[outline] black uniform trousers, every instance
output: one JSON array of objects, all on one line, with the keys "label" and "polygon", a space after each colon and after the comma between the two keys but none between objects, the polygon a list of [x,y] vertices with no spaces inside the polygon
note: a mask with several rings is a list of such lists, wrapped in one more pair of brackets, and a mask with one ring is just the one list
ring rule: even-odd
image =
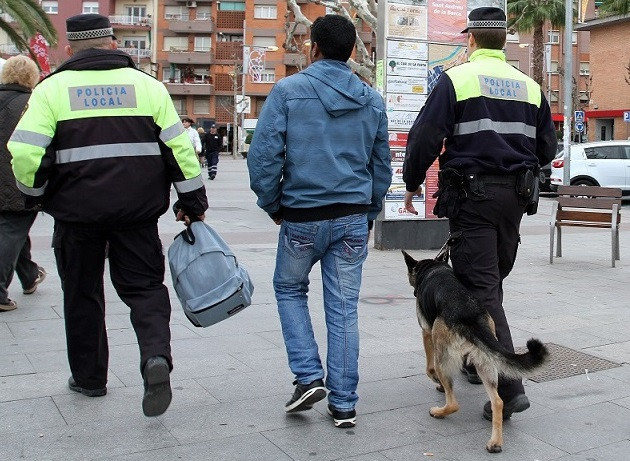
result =
[{"label": "black uniform trousers", "polygon": [[209,177],[213,178],[217,175],[218,169],[219,155],[219,151],[208,151],[206,155],[206,159],[208,167],[208,171]]},{"label": "black uniform trousers", "polygon": [[[474,200],[470,197],[462,201],[459,211],[454,218],[448,218],[451,235],[460,230],[461,234],[451,250],[451,260],[456,277],[480,300],[491,316],[495,324],[498,341],[509,351],[514,351],[511,334],[503,307],[503,290],[502,283],[512,270],[516,257],[518,245],[520,240],[519,230],[525,204],[520,204],[515,190],[514,179],[509,177],[504,184],[485,182],[485,199]],[[509,380],[499,377],[498,393],[503,400],[509,400],[518,394],[525,393],[521,380]]]},{"label": "black uniform trousers", "polygon": [[109,353],[105,321],[104,272],[107,242],[111,282],[121,300],[130,307],[130,318],[137,337],[140,351],[140,366],[141,372],[148,358],[158,355],[164,356],[172,367],[169,326],[171,307],[167,289],[163,283],[165,267],[162,245],[158,233],[157,222],[128,229],[102,229],[86,228],[56,221],[53,239],[53,245],[64,296],[64,312],[69,365],[74,379],[79,386],[88,389],[104,388],[107,382],[108,360]]}]

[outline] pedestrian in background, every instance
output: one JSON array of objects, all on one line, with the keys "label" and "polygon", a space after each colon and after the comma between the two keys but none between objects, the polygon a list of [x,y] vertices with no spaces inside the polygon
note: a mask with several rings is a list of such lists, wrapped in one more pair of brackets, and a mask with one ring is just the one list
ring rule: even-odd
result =
[{"label": "pedestrian in background", "polygon": [[15,56],[8,59],[2,68],[0,90],[0,118],[4,121],[0,127],[0,311],[9,311],[17,308],[17,302],[8,298],[8,288],[15,272],[23,288],[23,294],[31,294],[35,292],[39,283],[43,281],[46,275],[46,271],[31,260],[31,242],[28,234],[37,214],[37,209],[25,207],[24,198],[16,186],[15,177],[11,168],[11,155],[8,150],[7,143],[26,106],[32,90],[39,81],[39,70],[33,60],[25,56]]},{"label": "pedestrian in background", "polygon": [[[557,140],[549,106],[539,85],[526,75],[507,63],[503,50],[506,39],[506,16],[500,8],[482,7],[470,11],[468,26],[462,33],[467,33],[469,62],[449,69],[441,75],[409,133],[402,177],[406,183],[405,206],[407,211],[417,214],[412,202],[413,196],[421,193],[427,170],[438,156],[440,164],[438,198],[434,213],[439,217],[448,217],[451,236],[455,240],[450,255],[455,275],[482,303],[494,321],[498,340],[508,351],[514,351],[511,334],[503,307],[503,281],[513,268],[520,239],[519,230],[523,212],[534,214],[538,197],[533,195],[535,178],[539,165],[546,165],[555,157]],[[503,419],[510,418],[513,413],[526,410],[530,405],[520,380],[510,380],[499,377],[498,392],[504,403]],[[480,381],[474,367],[468,365],[463,369],[471,382]],[[484,406],[483,415],[487,420],[493,419],[489,400]]]},{"label": "pedestrian in background", "polygon": [[199,135],[201,143],[201,152],[198,156],[199,162],[202,169],[205,165],[205,155],[206,133],[203,127],[199,126],[197,129],[197,131]]},{"label": "pedestrian in background", "polygon": [[181,120],[184,128],[188,135],[195,152],[199,156],[202,152],[202,146],[200,136],[196,129],[191,126],[195,123],[190,117],[186,117]]},{"label": "pedestrian in background", "polygon": [[64,296],[64,312],[69,363],[72,374],[68,381],[69,389],[90,397],[104,396],[107,392],[108,352],[103,279],[106,243],[109,247],[110,277],[117,294],[130,308],[130,317],[140,348],[140,370],[144,379],[143,413],[148,416],[158,416],[168,409],[172,395],[169,376],[172,366],[169,325],[171,309],[167,287],[163,284],[165,268],[157,221],[169,209],[170,183],[174,185],[181,205],[177,220],[183,220],[185,214],[203,219],[207,201],[197,157],[164,85],[136,68],[130,55],[118,50],[108,18],[97,14],[81,14],[67,19],[68,53],[71,57],[37,86],[9,142],[15,176],[29,206],[40,204],[55,220],[53,245]]},{"label": "pedestrian in background", "polygon": [[219,154],[223,146],[222,137],[217,132],[216,124],[212,123],[210,130],[205,137],[205,154],[208,170],[208,179],[214,180],[218,171]]},{"label": "pedestrian in background", "polygon": [[[346,62],[353,52],[356,36],[354,24],[341,16],[327,15],[314,20],[311,29],[311,65],[299,73],[281,80],[274,86],[262,110],[247,158],[251,187],[258,197],[257,203],[280,227],[276,264],[273,282],[290,369],[296,377],[294,394],[285,406],[286,413],[311,409],[314,403],[324,398],[328,389],[328,411],[337,427],[352,427],[356,423],[359,341],[357,306],[363,266],[367,253],[369,226],[381,209],[382,200],[391,181],[390,152],[388,144],[387,118],[382,97],[353,74]],[[324,373],[313,331],[307,300],[310,270],[319,261],[321,265],[324,306],[328,337],[327,373],[324,386]]]}]

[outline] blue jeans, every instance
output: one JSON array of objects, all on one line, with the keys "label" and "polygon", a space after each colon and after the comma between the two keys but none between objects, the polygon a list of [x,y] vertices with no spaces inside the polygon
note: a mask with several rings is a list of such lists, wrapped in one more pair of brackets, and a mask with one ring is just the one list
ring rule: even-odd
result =
[{"label": "blue jeans", "polygon": [[359,337],[357,307],[362,275],[362,266],[367,256],[368,227],[366,214],[356,214],[328,220],[305,222],[282,222],[279,237],[275,270],[273,282],[290,368],[299,383],[306,384],[325,376],[315,340],[307,302],[310,271],[315,263],[320,261],[323,287],[323,296],[328,346],[326,386],[329,391],[329,404],[340,410],[353,410],[357,401]]}]

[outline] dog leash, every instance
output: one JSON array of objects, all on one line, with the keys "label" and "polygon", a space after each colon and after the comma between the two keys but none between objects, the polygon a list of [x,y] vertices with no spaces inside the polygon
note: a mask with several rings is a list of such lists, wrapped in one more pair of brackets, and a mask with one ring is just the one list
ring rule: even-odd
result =
[{"label": "dog leash", "polygon": [[446,241],[443,245],[434,259],[434,260],[438,261],[442,261],[448,263],[450,256],[450,250],[454,244],[461,235],[462,231],[458,231],[452,234],[450,232]]}]

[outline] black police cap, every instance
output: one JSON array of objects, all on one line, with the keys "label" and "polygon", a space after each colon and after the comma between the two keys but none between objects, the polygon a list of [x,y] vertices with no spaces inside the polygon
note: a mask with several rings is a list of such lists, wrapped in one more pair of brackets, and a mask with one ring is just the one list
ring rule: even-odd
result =
[{"label": "black police cap", "polygon": [[92,39],[111,36],[114,39],[113,29],[109,20],[107,17],[97,14],[81,14],[66,19],[67,39],[70,41]]},{"label": "black police cap", "polygon": [[507,24],[506,15],[502,9],[495,7],[481,7],[472,10],[468,16],[467,28],[462,31],[462,33],[467,33],[471,29],[489,29],[493,28],[498,29],[507,29]]}]

